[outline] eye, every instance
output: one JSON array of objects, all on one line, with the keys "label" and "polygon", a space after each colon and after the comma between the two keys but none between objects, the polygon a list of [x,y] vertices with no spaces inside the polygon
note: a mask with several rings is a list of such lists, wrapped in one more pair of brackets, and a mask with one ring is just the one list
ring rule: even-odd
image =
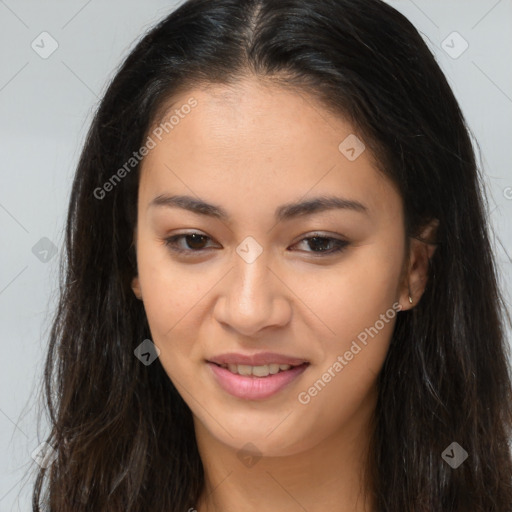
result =
[{"label": "eye", "polygon": [[[164,244],[174,252],[186,256],[193,256],[199,254],[208,250],[207,242],[213,239],[201,233],[193,232],[174,235],[164,239]],[[312,250],[302,251],[313,253],[315,257],[320,256],[328,256],[343,251],[350,243],[346,241],[338,238],[323,236],[319,233],[314,233],[313,236],[305,237],[294,245],[304,244]]]},{"label": "eye", "polygon": [[[318,256],[329,255],[343,251],[349,244],[347,241],[333,237],[323,236],[318,233],[314,233],[313,236],[304,238],[295,245],[306,243],[305,244],[310,248],[314,250],[310,251],[304,251],[307,252],[311,252]],[[330,245],[331,249],[328,249]]]},{"label": "eye", "polygon": [[[164,240],[166,246],[170,248],[173,251],[179,253],[197,253],[205,250],[204,245],[207,240],[212,240],[208,236],[195,232],[193,233],[188,233],[180,234],[169,237]],[[179,243],[183,241],[185,243],[185,247]]]}]

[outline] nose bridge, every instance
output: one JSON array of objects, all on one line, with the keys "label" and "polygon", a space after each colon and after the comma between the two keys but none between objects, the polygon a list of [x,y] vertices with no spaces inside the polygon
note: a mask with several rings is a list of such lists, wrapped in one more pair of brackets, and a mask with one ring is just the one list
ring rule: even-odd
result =
[{"label": "nose bridge", "polygon": [[270,251],[264,251],[262,247],[258,248],[251,240],[246,240],[237,247],[237,252],[234,256],[234,268],[230,273],[224,289],[222,301],[223,307],[218,308],[217,315],[218,320],[231,325],[235,329],[247,335],[253,334],[265,327],[271,325],[283,325],[289,316],[289,306],[283,288],[273,274],[271,267]]},{"label": "nose bridge", "polygon": [[250,259],[246,259],[238,254],[232,279],[231,289],[229,293],[236,304],[239,314],[247,317],[268,316],[273,298],[274,286],[270,283],[269,274],[270,274],[268,253],[265,251],[255,257],[253,255]]}]

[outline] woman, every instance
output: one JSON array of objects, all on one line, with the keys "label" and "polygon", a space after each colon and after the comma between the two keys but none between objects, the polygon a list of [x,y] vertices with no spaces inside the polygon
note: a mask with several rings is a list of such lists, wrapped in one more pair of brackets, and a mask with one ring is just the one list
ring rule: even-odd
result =
[{"label": "woman", "polygon": [[464,118],[443,74],[415,28],[393,8],[377,0],[189,0],[149,32],[127,58],[108,89],[95,116],[75,175],[67,223],[67,267],[47,358],[46,391],[53,427],[47,442],[57,451],[53,464],[40,472],[33,495],[36,512],[46,482],[44,511],[110,511],[348,510],[357,511],[512,511],[512,389],[504,333],[504,310],[489,242],[480,178]]}]

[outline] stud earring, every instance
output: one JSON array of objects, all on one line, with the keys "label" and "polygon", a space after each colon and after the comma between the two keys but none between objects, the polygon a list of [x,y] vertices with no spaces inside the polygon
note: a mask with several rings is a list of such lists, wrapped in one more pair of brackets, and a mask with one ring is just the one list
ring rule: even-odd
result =
[{"label": "stud earring", "polygon": [[409,300],[410,304],[413,304],[413,298],[412,300],[410,289],[409,292]]}]

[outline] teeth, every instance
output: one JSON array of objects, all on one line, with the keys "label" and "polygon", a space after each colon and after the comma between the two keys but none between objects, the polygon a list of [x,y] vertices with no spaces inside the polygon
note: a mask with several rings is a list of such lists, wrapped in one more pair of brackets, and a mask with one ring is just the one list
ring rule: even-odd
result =
[{"label": "teeth", "polygon": [[238,373],[241,375],[249,376],[252,372],[252,367],[247,365],[238,365]]},{"label": "teeth", "polygon": [[280,364],[272,363],[267,365],[253,366],[247,365],[227,364],[223,364],[220,366],[227,369],[231,372],[245,376],[250,376],[265,377],[270,374],[272,375],[276,374],[281,371],[289,370],[293,366],[286,364]]},{"label": "teeth", "polygon": [[[278,364],[277,364],[272,363],[268,365],[269,369],[269,373],[271,374],[275,374],[279,372],[280,368]],[[284,364],[283,367],[285,366]]]}]

